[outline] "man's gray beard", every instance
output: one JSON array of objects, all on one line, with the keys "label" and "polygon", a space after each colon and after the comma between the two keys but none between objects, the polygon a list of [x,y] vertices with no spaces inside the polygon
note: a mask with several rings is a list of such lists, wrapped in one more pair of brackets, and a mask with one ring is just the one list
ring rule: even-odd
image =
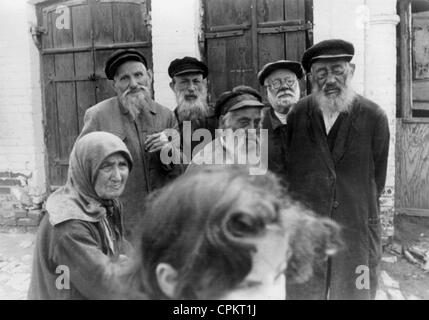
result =
[{"label": "man's gray beard", "polygon": [[119,99],[121,103],[130,113],[133,119],[135,120],[140,112],[141,109],[147,102],[144,91],[139,91],[135,93],[131,93],[127,89],[119,98]]},{"label": "man's gray beard", "polygon": [[294,97],[290,97],[289,101],[286,105],[282,105],[278,103],[278,99],[277,99],[275,94],[268,93],[267,96],[268,101],[270,104],[274,109],[275,110],[281,109],[286,112],[279,112],[282,113],[287,114],[292,106],[298,102],[299,98],[299,94],[295,91],[294,92]]},{"label": "man's gray beard", "polygon": [[187,101],[184,94],[180,93],[177,97],[178,105],[176,110],[179,122],[188,121],[196,121],[199,119],[207,117],[208,113],[208,106],[206,100],[206,95],[200,94],[195,100],[191,101]]},{"label": "man's gray beard", "polygon": [[338,96],[332,97],[326,96],[323,90],[318,87],[317,83],[313,83],[314,92],[314,96],[317,103],[319,107],[324,114],[331,115],[337,112],[342,112],[349,111],[353,103],[356,96],[355,92],[347,82],[346,86],[341,88],[341,92]]}]

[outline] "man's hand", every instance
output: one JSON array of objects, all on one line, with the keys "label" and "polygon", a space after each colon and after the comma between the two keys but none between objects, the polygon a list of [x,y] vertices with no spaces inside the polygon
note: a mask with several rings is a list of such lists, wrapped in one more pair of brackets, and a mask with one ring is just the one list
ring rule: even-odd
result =
[{"label": "man's hand", "polygon": [[146,140],[145,141],[145,150],[151,153],[159,151],[165,146],[169,144],[169,140],[167,136],[164,131],[161,132],[152,134],[147,136]]}]

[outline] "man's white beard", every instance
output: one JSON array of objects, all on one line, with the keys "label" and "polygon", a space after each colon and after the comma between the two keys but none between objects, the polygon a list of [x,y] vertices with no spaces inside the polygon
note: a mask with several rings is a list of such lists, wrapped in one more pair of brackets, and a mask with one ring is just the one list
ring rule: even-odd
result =
[{"label": "man's white beard", "polygon": [[141,108],[147,104],[148,102],[149,93],[147,88],[141,87],[139,88],[142,89],[138,91],[133,93],[130,92],[130,89],[127,89],[119,98],[119,99],[121,103],[130,113],[133,119],[135,120],[140,112]]},{"label": "man's white beard", "polygon": [[324,88],[319,88],[317,82],[313,82],[313,90],[314,96],[319,107],[325,115],[331,115],[337,112],[342,112],[349,111],[351,107],[356,96],[355,92],[350,85],[351,79],[347,79],[345,86],[337,85],[341,90],[338,96],[331,95],[329,96],[325,95]]},{"label": "man's white beard", "polygon": [[179,122],[188,121],[195,121],[199,119],[207,117],[208,113],[208,106],[206,100],[207,92],[205,88],[204,91],[200,93],[197,93],[197,98],[190,101],[185,100],[185,93],[182,91],[176,93],[176,97],[178,105],[176,110]]},{"label": "man's white beard", "polygon": [[279,99],[276,97],[279,92],[278,91],[275,95],[269,91],[267,93],[267,97],[270,104],[276,111],[283,114],[287,114],[292,106],[298,102],[300,94],[298,90],[287,89],[282,91],[293,93],[294,96],[287,96],[287,98],[279,98]]}]

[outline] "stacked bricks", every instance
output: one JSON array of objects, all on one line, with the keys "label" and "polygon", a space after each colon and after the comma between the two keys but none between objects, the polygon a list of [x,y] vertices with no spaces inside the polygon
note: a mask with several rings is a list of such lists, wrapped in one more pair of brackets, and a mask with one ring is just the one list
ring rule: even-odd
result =
[{"label": "stacked bricks", "polygon": [[22,188],[22,175],[9,172],[0,172],[0,226],[15,227],[37,227],[39,223],[42,213],[42,209],[24,205],[12,194],[12,188]]}]

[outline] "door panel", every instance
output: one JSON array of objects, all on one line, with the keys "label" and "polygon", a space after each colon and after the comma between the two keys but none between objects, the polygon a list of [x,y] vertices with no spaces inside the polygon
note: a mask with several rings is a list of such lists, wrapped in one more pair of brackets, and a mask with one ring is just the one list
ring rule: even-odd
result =
[{"label": "door panel", "polygon": [[205,0],[204,4],[205,14],[205,44],[206,52],[205,57],[210,71],[208,76],[209,84],[209,99],[212,105],[223,91],[230,90],[235,86],[243,84],[259,89],[257,74],[264,64],[281,59],[300,60],[303,53],[307,47],[311,44],[310,37],[312,13],[308,12],[312,10],[311,0],[243,0],[239,1],[217,0]]},{"label": "door panel", "polygon": [[415,211],[425,212],[429,213],[429,145],[429,127],[428,123],[417,123],[401,122],[399,129],[402,134],[398,135],[399,140],[396,146],[400,148],[397,152],[397,162],[396,179],[400,192],[396,192],[398,213],[409,213]]},{"label": "door panel", "polygon": [[429,217],[429,106],[429,97],[428,93],[429,85],[429,3],[420,1],[405,0],[398,2],[398,10],[400,17],[400,22],[398,31],[399,57],[398,65],[400,66],[398,91],[400,92],[400,99],[398,99],[398,110],[399,118],[397,122],[396,147],[395,186],[395,212],[400,215],[422,216]]},{"label": "door panel", "polygon": [[[41,39],[41,55],[43,63],[43,93],[46,124],[45,129],[46,144],[48,149],[49,181],[52,186],[64,185],[67,175],[68,161],[70,152],[77,136],[82,128],[84,114],[87,109],[100,101],[115,95],[110,82],[106,78],[104,72],[104,64],[111,53],[118,49],[125,48],[135,48],[143,52],[151,67],[152,61],[150,31],[147,25],[149,2],[144,0],[132,0],[128,1],[120,0],[109,1],[103,0],[71,0],[48,4],[44,3],[37,5],[37,15],[39,23],[46,30]],[[65,19],[70,21],[69,28],[58,28],[58,19]],[[66,6],[68,10],[56,11],[59,6]]]}]

